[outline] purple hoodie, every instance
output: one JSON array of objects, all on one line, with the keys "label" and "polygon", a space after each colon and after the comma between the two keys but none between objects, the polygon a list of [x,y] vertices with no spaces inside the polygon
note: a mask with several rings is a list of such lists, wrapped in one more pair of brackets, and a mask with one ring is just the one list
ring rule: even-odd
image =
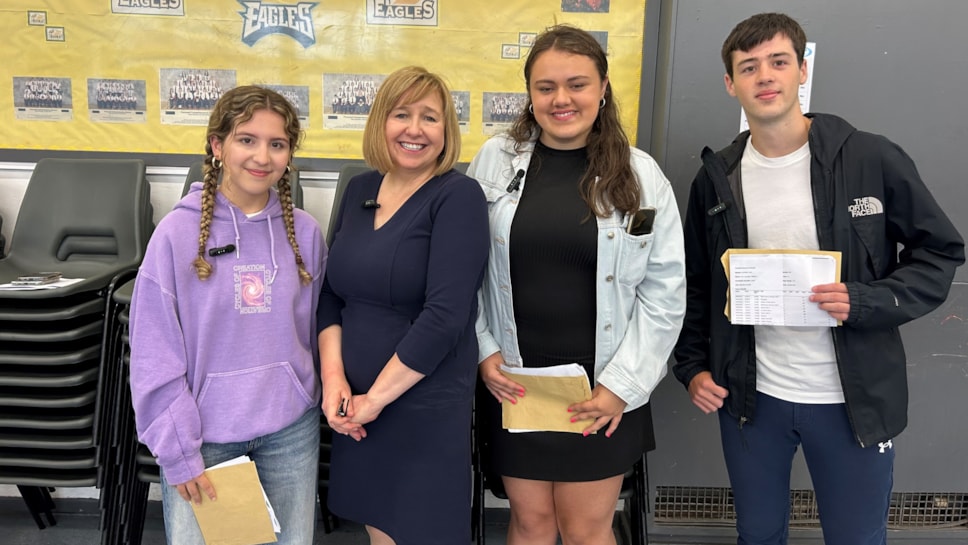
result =
[{"label": "purple hoodie", "polygon": [[199,280],[191,264],[197,254],[202,184],[194,183],[191,190],[159,224],[151,238],[135,284],[130,313],[131,385],[138,435],[156,457],[170,484],[181,484],[203,473],[204,466],[200,451],[202,442],[223,443],[245,441],[283,429],[320,402],[320,386],[315,367],[315,312],[327,254],[316,219],[301,209],[294,209],[295,236],[306,267],[314,279],[311,285],[301,285],[276,192],[271,190],[267,208],[249,218],[218,192],[207,249],[234,245],[235,249],[213,257],[205,254],[214,271],[206,281]]}]

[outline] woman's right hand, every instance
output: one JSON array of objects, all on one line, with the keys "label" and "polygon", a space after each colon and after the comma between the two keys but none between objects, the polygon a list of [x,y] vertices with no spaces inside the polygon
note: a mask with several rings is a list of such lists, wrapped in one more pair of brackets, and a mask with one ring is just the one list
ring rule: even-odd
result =
[{"label": "woman's right hand", "polygon": [[201,504],[203,491],[212,501],[216,500],[216,493],[214,487],[204,473],[195,478],[182,484],[174,485],[179,494],[184,500],[192,502],[196,504]]},{"label": "woman's right hand", "polygon": [[[327,376],[323,383],[323,393],[322,410],[331,429],[337,433],[350,436],[358,442],[367,435],[362,425],[352,423],[351,419],[354,414],[352,403],[353,394],[345,377],[339,377]],[[342,407],[343,415],[339,414]]]},{"label": "woman's right hand", "polygon": [[497,401],[501,402],[506,399],[512,403],[517,403],[517,398],[525,396],[525,389],[519,384],[510,379],[500,371],[500,367],[504,362],[503,358],[499,350],[485,359],[479,364],[479,373],[487,388]]}]

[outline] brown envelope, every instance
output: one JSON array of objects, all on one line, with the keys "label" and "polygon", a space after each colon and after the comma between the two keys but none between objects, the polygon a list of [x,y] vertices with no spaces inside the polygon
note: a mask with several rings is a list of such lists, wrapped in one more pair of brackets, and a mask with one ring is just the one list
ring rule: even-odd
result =
[{"label": "brown envelope", "polygon": [[277,539],[273,529],[254,462],[248,462],[207,470],[205,474],[216,490],[217,500],[212,502],[204,493],[200,504],[191,504],[205,541],[207,545],[253,545],[276,542]]},{"label": "brown envelope", "polygon": [[567,409],[570,404],[591,399],[591,390],[586,376],[538,376],[518,374],[502,369],[504,374],[525,388],[526,395],[517,399],[517,403],[513,404],[507,401],[502,401],[502,424],[504,429],[518,429],[580,433],[592,423],[589,419],[572,423]]}]

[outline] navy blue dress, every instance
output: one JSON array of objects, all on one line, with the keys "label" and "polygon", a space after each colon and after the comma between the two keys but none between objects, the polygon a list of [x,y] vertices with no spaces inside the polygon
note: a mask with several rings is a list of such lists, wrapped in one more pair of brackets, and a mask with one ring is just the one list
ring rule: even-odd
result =
[{"label": "navy blue dress", "polygon": [[376,420],[366,425],[367,437],[360,442],[334,433],[328,506],[335,515],[383,530],[400,545],[451,545],[470,541],[471,467],[471,419],[478,355],[475,327],[478,297],[488,253],[488,225],[486,201],[477,182],[453,170],[424,183],[380,229],[374,229],[374,208],[363,208],[363,201],[376,198],[383,177],[375,171],[357,176],[348,184],[338,215],[317,317],[320,331],[333,323],[342,325],[342,356],[346,375],[354,394],[366,393],[394,352],[409,367],[427,376],[383,410]]}]

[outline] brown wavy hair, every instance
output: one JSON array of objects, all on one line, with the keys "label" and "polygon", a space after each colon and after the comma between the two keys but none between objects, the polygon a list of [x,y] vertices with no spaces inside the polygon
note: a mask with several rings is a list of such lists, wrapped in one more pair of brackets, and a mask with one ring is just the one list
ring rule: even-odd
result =
[{"label": "brown wavy hair", "polygon": [[292,157],[299,144],[302,133],[300,127],[297,110],[280,94],[270,89],[258,86],[248,85],[234,88],[222,94],[211,112],[206,135],[206,154],[203,167],[203,186],[201,198],[201,214],[198,253],[192,264],[199,279],[204,280],[210,277],[213,268],[204,258],[216,201],[215,197],[221,172],[222,162],[215,163],[211,142],[213,138],[223,142],[233,133],[238,125],[250,121],[256,111],[267,110],[277,113],[283,118],[285,129],[290,145],[289,165],[277,185],[288,240],[293,250],[300,280],[305,285],[312,283],[312,276],[306,269],[295,235],[292,192],[290,178]]},{"label": "brown wavy hair", "polygon": [[[586,144],[586,152],[589,162],[588,168],[579,183],[580,194],[595,216],[607,217],[613,209],[626,213],[634,213],[639,208],[640,188],[631,164],[630,144],[620,121],[618,108],[612,92],[611,83],[607,82],[604,96],[606,102],[600,109]],[[523,144],[540,135],[541,127],[530,110],[532,106],[530,95],[531,73],[534,63],[541,54],[550,50],[589,57],[594,63],[602,81],[608,76],[608,63],[605,52],[597,40],[589,33],[573,26],[561,24],[548,28],[537,36],[528,56],[524,68],[524,76],[529,92],[527,103],[509,131],[509,135],[516,143],[519,150]]]}]

